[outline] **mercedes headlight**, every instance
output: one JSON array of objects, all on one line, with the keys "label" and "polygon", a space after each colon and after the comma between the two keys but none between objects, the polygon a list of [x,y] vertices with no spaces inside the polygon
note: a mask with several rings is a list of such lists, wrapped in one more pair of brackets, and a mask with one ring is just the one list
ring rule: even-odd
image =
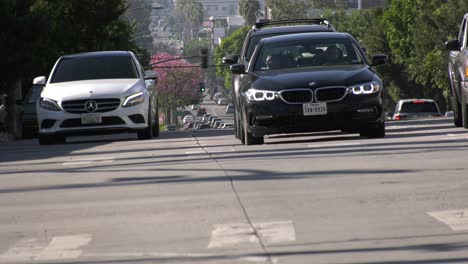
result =
[{"label": "mercedes headlight", "polygon": [[61,111],[60,107],[58,106],[57,101],[51,99],[45,98],[41,98],[39,102],[41,108],[46,110],[53,111]]},{"label": "mercedes headlight", "polygon": [[127,97],[126,98],[123,104],[123,107],[128,107],[140,104],[144,102],[144,96],[143,92],[139,92],[139,93],[134,94]]},{"label": "mercedes headlight", "polygon": [[259,90],[251,88],[244,93],[249,101],[270,101],[276,99],[278,95],[278,93],[274,91],[263,90]]},{"label": "mercedes headlight", "polygon": [[355,85],[348,88],[348,90],[349,92],[355,94],[353,95],[371,94],[379,92],[381,88],[381,85],[377,82],[372,82],[363,84]]}]

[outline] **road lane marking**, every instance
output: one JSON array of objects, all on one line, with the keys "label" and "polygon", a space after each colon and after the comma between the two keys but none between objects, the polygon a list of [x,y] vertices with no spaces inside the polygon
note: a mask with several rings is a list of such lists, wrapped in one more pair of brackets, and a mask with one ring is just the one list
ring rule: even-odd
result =
[{"label": "road lane marking", "polygon": [[53,237],[50,241],[43,239],[33,238],[21,239],[6,251],[4,254],[0,255],[0,263],[11,263],[31,261],[48,261],[68,259],[74,259],[80,257],[83,253],[80,248],[88,244],[91,240],[92,236],[88,234],[77,234],[79,235],[59,236]]},{"label": "road lane marking", "polygon": [[96,157],[92,158],[86,158],[73,160],[67,161],[62,163],[62,166],[71,166],[86,165],[104,163],[111,163],[115,161],[115,157]]},{"label": "road lane marking", "polygon": [[351,146],[357,146],[362,145],[361,143],[357,142],[351,142],[345,143],[347,142],[344,142],[340,143],[327,143],[309,144],[307,146],[308,148],[312,148],[329,147],[334,147]]},{"label": "road lane marking", "polygon": [[26,239],[22,239],[20,240],[6,251],[4,254],[0,255],[0,263],[24,262],[25,261],[33,261],[35,257],[41,253],[47,245],[47,240],[40,240],[36,238],[28,238]]},{"label": "road lane marking", "polygon": [[442,138],[445,140],[455,140],[464,139],[468,139],[468,135],[464,134],[446,134],[446,137]]},{"label": "road lane marking", "polygon": [[[81,256],[83,258],[103,259],[104,258],[210,258],[215,259],[219,257],[224,259],[227,256],[223,255],[210,253],[188,253],[180,252],[182,253],[170,252],[117,252],[115,253],[86,253]],[[249,262],[259,262],[263,263],[268,262],[269,258],[261,256],[243,256],[241,257],[233,257],[234,261],[235,260],[241,261],[242,263]],[[278,263],[278,258],[270,258],[273,263]]]},{"label": "road lane marking", "polygon": [[[234,223],[232,224],[225,224],[215,225],[211,235],[211,239],[208,245],[208,248],[216,248],[231,247],[242,244],[255,244],[259,242],[254,230],[250,224],[244,223]],[[277,221],[273,222],[269,222],[253,223],[254,226],[262,240],[266,244],[271,244],[287,242],[292,242],[296,240],[294,227],[292,221]]]},{"label": "road lane marking", "polygon": [[79,234],[81,235],[59,236],[54,237],[47,247],[36,257],[37,261],[51,260],[72,259],[77,258],[82,255],[83,252],[80,248],[89,244],[93,237],[89,234]]},{"label": "road lane marking", "polygon": [[210,154],[222,153],[229,152],[233,152],[236,150],[232,149],[227,150],[211,151],[191,151],[185,152],[186,155],[190,155],[205,154],[209,155]]},{"label": "road lane marking", "polygon": [[459,210],[455,210],[437,211],[427,212],[427,215],[428,214],[436,219],[441,222],[447,225],[454,231],[467,231],[468,229],[468,209],[457,209]]}]

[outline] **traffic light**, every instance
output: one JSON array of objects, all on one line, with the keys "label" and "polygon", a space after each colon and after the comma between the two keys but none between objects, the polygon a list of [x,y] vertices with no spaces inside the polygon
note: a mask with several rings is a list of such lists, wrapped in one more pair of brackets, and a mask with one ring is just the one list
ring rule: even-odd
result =
[{"label": "traffic light", "polygon": [[199,82],[199,91],[201,92],[205,92],[205,83],[203,82]]},{"label": "traffic light", "polygon": [[200,63],[201,68],[205,68],[204,69],[208,68],[208,49],[206,48],[200,48],[199,52],[201,59],[201,65]]}]

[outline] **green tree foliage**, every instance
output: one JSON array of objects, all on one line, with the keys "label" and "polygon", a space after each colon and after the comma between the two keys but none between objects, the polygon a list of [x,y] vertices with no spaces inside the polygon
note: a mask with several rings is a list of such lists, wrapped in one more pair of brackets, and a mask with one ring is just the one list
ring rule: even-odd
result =
[{"label": "green tree foliage", "polygon": [[194,40],[197,36],[200,25],[203,21],[203,5],[197,0],[191,1],[178,1],[176,5],[175,11],[170,20],[169,23],[171,26],[173,32],[179,32],[184,41],[189,41]]},{"label": "green tree foliage", "polygon": [[[210,41],[205,39],[206,40],[195,40],[187,42],[184,43],[183,54],[183,56],[198,56],[201,48],[210,46]],[[199,58],[195,58],[193,59],[189,59],[188,61],[192,63],[197,63],[201,60]]]},{"label": "green tree foliage", "polygon": [[303,18],[307,18],[307,14],[311,6],[311,2],[307,0],[266,0],[266,4],[272,11],[272,16],[275,20],[292,19]]},{"label": "green tree foliage", "polygon": [[230,89],[231,85],[231,75],[228,67],[225,67],[222,63],[222,57],[231,54],[239,54],[245,37],[249,30],[249,26],[245,26],[240,28],[233,32],[230,36],[223,38],[221,44],[215,48],[214,52],[215,62],[218,67],[216,67],[216,75],[224,78],[225,82],[225,87]]},{"label": "green tree foliage", "polygon": [[252,25],[257,21],[257,17],[259,16],[260,7],[260,3],[256,0],[240,0],[239,3],[239,10],[240,14],[244,17],[246,25]]}]

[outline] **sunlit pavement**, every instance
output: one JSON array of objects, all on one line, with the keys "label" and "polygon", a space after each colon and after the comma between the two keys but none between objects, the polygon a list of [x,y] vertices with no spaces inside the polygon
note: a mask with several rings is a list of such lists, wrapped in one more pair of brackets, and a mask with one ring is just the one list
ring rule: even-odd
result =
[{"label": "sunlit pavement", "polygon": [[65,145],[39,146],[35,139],[0,145],[0,263],[293,263],[468,263],[468,130],[454,127],[449,119],[428,120],[387,123],[387,137],[383,139],[364,139],[357,135],[337,132],[270,136],[262,146],[245,146],[233,137],[233,130],[205,130],[164,133],[157,139],[139,142],[133,134],[108,136],[69,138]]}]

